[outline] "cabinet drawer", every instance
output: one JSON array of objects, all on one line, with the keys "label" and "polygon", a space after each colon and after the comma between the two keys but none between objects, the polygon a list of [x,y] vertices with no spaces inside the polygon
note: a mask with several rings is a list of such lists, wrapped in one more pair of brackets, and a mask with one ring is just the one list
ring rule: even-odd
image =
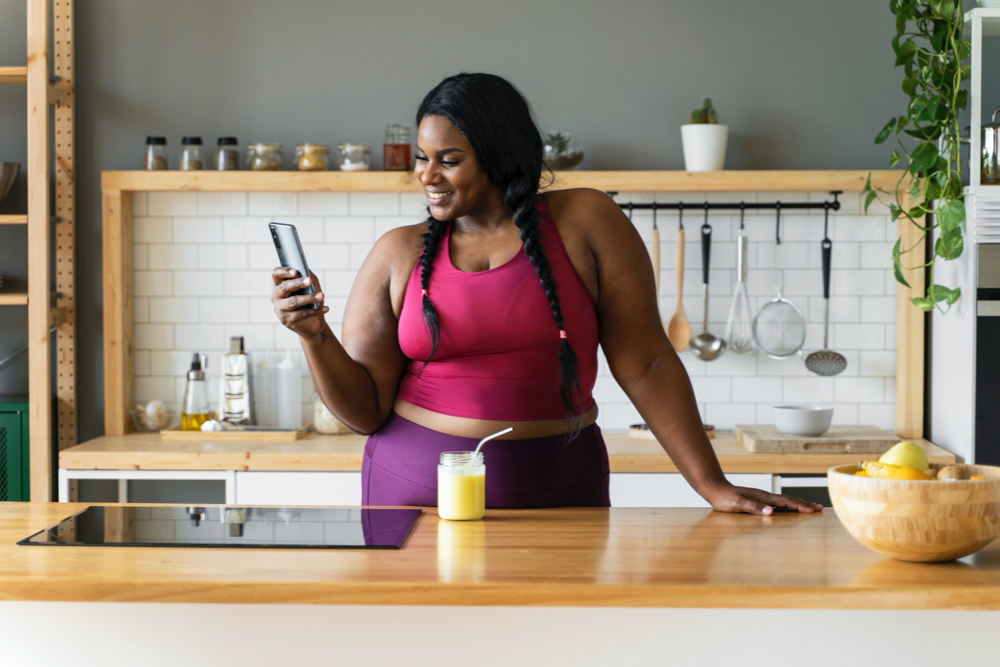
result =
[{"label": "cabinet drawer", "polygon": [[[680,473],[611,473],[610,478],[610,493],[612,507],[690,507],[707,508],[711,506],[694,491]],[[770,492],[772,487],[772,476],[768,474],[743,473],[741,474],[727,474],[726,477],[732,484],[764,490]]]},{"label": "cabinet drawer", "polygon": [[361,504],[361,472],[236,472],[236,503],[243,505],[352,505],[356,506]]}]

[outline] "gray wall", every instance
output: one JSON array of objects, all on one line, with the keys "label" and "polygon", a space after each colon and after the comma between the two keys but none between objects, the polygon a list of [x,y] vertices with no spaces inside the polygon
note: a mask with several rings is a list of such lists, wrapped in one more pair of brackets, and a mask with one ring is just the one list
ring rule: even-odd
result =
[{"label": "gray wall", "polygon": [[[77,3],[76,36],[79,368],[80,436],[87,439],[102,432],[100,221],[99,177],[103,169],[138,169],[145,135],[167,135],[174,163],[182,135],[237,135],[241,141],[280,141],[288,154],[297,141],[366,141],[378,147],[385,124],[410,120],[422,95],[444,76],[462,70],[488,70],[511,78],[533,103],[542,127],[573,131],[587,152],[584,169],[679,169],[683,166],[678,127],[704,96],[711,96],[731,135],[727,167],[735,169],[865,169],[886,167],[887,151],[870,141],[889,117],[901,111],[903,100],[890,46],[894,23],[885,3],[868,0],[698,0],[507,0],[503,2],[356,0],[170,0],[89,0]],[[25,162],[24,88],[0,86],[0,159]],[[0,64],[24,63],[25,0],[0,0]],[[0,267],[11,285],[24,285],[24,228],[0,229]],[[0,357],[24,342],[26,308],[0,308]],[[0,373],[0,394],[26,391],[26,357]],[[26,207],[23,177],[1,212],[21,212]]]}]

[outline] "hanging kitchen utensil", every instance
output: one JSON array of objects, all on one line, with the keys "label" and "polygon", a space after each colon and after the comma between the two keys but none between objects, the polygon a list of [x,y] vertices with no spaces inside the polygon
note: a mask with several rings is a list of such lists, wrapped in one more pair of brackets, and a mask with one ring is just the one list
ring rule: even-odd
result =
[{"label": "hanging kitchen utensil", "polygon": [[821,248],[822,252],[823,283],[825,307],[823,349],[813,352],[806,357],[805,364],[807,369],[821,376],[832,376],[843,372],[847,366],[847,359],[839,353],[828,349],[829,305],[832,243],[828,235],[829,205],[824,208],[824,237]]},{"label": "hanging kitchen utensil", "polygon": [[687,349],[691,340],[691,324],[684,311],[682,301],[683,293],[684,255],[685,237],[683,222],[683,202],[679,208],[679,222],[676,245],[676,301],[675,310],[667,326],[667,336],[675,350],[679,352]]},{"label": "hanging kitchen utensil", "polygon": [[752,314],[747,291],[747,263],[748,241],[745,230],[744,222],[745,210],[744,205],[741,201],[740,218],[740,225],[737,238],[737,283],[733,302],[730,311],[725,335],[729,348],[733,351],[740,354],[756,351],[753,338],[752,323]]},{"label": "hanging kitchen utensil", "polygon": [[[660,236],[657,221],[657,207],[655,201],[652,205],[653,219],[651,237],[651,257],[654,273],[654,280],[657,302],[658,306],[661,262],[660,259]],[[629,217],[631,218],[632,206],[630,202],[629,207]]]},{"label": "hanging kitchen utensil", "polygon": [[701,229],[703,288],[704,317],[703,324],[703,332],[694,338],[691,343],[697,357],[702,360],[709,361],[716,359],[724,353],[726,348],[726,341],[708,331],[709,309],[709,278],[711,239],[712,229],[708,222],[709,209],[706,203],[705,210],[705,220]]},{"label": "hanging kitchen utensil", "polygon": [[783,250],[781,246],[780,227],[781,205],[777,202],[775,258],[774,263],[776,297],[762,307],[754,318],[752,326],[754,339],[759,349],[773,359],[786,359],[796,354],[805,342],[806,329],[805,322],[801,309],[783,295],[784,276]]}]

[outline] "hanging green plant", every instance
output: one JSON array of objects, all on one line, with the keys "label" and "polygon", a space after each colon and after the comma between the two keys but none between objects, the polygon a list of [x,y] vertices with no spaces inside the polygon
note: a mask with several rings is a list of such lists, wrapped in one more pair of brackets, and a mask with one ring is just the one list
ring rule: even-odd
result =
[{"label": "hanging green plant", "polygon": [[[960,149],[959,112],[967,107],[968,92],[960,87],[970,76],[970,66],[962,63],[971,55],[971,41],[962,38],[963,20],[962,3],[954,0],[890,0],[890,9],[896,17],[896,34],[892,40],[896,66],[905,68],[902,88],[909,99],[906,113],[889,121],[876,136],[875,144],[883,144],[891,135],[898,144],[890,153],[890,168],[907,161],[894,193],[872,185],[870,175],[865,187],[865,212],[881,193],[892,196],[889,213],[901,224],[914,224],[921,232],[918,242],[904,249],[898,239],[892,252],[896,281],[909,287],[901,271],[928,268],[929,276],[926,296],[910,299],[916,307],[927,312],[935,308],[944,313],[961,297],[961,289],[934,284],[934,270],[937,259],[954,260],[961,256],[964,246],[962,227],[965,217]],[[908,255],[923,246],[924,240],[936,230],[937,239],[930,259]],[[905,191],[915,205],[904,208],[900,191]],[[908,178],[910,183],[905,190],[902,185]]]}]

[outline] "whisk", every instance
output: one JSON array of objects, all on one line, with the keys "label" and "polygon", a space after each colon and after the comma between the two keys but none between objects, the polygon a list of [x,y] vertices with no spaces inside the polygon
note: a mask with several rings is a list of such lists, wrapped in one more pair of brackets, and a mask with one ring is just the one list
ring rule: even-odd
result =
[{"label": "whisk", "polygon": [[745,232],[744,221],[745,210],[741,202],[740,226],[737,238],[737,270],[738,280],[732,305],[730,311],[725,334],[730,350],[740,354],[751,352],[756,352],[752,328],[752,315],[748,297],[746,282],[748,240]]}]

